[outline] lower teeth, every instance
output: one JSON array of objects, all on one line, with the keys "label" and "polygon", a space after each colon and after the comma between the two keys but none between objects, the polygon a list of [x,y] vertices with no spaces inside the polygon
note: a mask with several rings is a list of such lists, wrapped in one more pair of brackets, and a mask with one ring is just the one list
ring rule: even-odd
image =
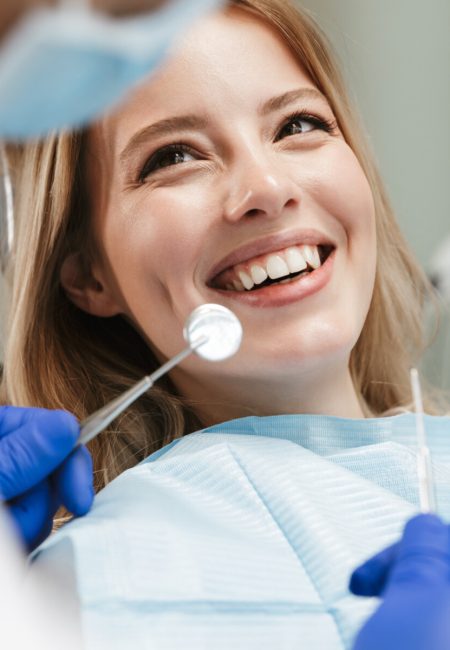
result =
[{"label": "lower teeth", "polygon": [[290,283],[304,276],[309,274],[309,271],[304,271],[298,274],[293,277],[287,278],[278,282],[273,283],[275,284],[285,284]]},{"label": "lower teeth", "polygon": [[291,277],[287,277],[281,280],[272,280],[268,279],[263,283],[259,285],[255,285],[249,290],[245,290],[246,292],[250,291],[254,291],[263,288],[282,284],[286,284],[291,283],[306,275],[309,275],[311,271],[305,270],[297,273]]},{"label": "lower teeth", "polygon": [[226,285],[226,289],[232,291],[243,291],[245,292],[252,291],[271,286],[282,284],[286,284],[291,283],[306,275],[308,275],[312,272],[309,270],[305,270],[295,274],[291,277],[287,277],[281,280],[272,280],[268,279],[263,283],[259,285],[255,285],[249,290],[243,288],[243,287],[239,289],[231,284]]}]

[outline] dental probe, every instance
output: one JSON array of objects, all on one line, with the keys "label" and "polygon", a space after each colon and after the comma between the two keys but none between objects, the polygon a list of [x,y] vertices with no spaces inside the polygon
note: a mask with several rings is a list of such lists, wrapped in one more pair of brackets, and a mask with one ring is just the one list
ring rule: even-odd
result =
[{"label": "dental probe", "polygon": [[417,443],[418,447],[417,465],[419,484],[419,492],[420,508],[422,513],[432,513],[436,511],[436,507],[432,473],[432,469],[430,451],[427,442],[424,423],[422,396],[418,372],[416,368],[412,368],[410,372],[411,385],[415,407]]},{"label": "dental probe", "polygon": [[7,158],[4,146],[0,145],[0,269],[4,272],[12,250],[14,234],[14,222],[13,193],[12,182]]},{"label": "dental probe", "polygon": [[240,347],[242,336],[242,327],[240,322],[233,312],[223,306],[215,304],[204,304],[195,309],[188,318],[184,327],[183,334],[188,346],[150,375],[145,377],[121,395],[92,414],[81,423],[80,437],[76,446],[85,444],[91,441],[140,396],[153,386],[156,381],[187,357],[194,352],[201,358],[211,361],[218,361],[226,359],[234,355]]}]

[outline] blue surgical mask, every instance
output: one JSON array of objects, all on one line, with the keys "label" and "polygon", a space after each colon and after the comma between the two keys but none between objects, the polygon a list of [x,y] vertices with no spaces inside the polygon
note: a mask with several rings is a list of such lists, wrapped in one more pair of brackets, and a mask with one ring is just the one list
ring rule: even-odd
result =
[{"label": "blue surgical mask", "polygon": [[114,19],[94,12],[81,3],[65,3],[61,7],[36,10],[22,21],[11,36],[3,43],[0,52],[0,136],[7,138],[25,138],[41,136],[54,129],[80,126],[96,117],[123,97],[127,90],[157,66],[177,37],[198,17],[222,4],[220,0],[169,0],[159,11],[123,19]]}]

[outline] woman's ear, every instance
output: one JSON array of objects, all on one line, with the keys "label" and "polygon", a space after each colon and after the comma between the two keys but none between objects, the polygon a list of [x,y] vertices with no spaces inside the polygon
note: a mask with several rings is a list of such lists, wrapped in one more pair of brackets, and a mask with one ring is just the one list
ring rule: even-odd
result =
[{"label": "woman's ear", "polygon": [[60,282],[68,297],[75,305],[84,311],[92,315],[103,317],[108,317],[117,315],[123,312],[112,294],[101,277],[95,277],[101,274],[86,270],[79,253],[71,253],[64,261],[61,268],[60,277]]}]

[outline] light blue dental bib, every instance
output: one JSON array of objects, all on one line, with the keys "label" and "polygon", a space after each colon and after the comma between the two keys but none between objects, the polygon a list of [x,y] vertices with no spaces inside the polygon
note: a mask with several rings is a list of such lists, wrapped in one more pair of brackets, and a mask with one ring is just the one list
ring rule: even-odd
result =
[{"label": "light blue dental bib", "polygon": [[[35,562],[49,564],[72,576],[77,590],[86,645],[89,650],[135,648],[153,650],[191,649],[230,650],[349,650],[355,634],[378,602],[352,597],[347,589],[350,572],[358,563],[391,542],[401,533],[404,522],[418,510],[414,415],[406,414],[393,417],[363,420],[301,415],[245,418],[218,425],[177,440],[113,481],[97,497],[91,514],[66,526],[39,549]],[[432,453],[440,514],[450,515],[450,418],[427,416],[425,422]]]}]

